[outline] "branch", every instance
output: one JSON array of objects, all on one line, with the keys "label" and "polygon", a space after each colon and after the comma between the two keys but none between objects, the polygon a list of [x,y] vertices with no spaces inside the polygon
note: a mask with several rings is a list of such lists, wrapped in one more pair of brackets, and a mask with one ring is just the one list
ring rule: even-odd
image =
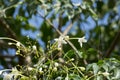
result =
[{"label": "branch", "polygon": [[53,28],[60,34],[58,35],[62,35],[62,33],[56,28],[54,26],[50,21],[50,20],[45,18],[39,11],[38,13],[40,16],[42,18],[48,22],[51,26]]},{"label": "branch", "polygon": [[0,18],[0,23],[2,26],[0,27],[3,27],[6,31],[7,34],[11,36],[9,37],[15,38],[13,39],[17,39],[16,34],[15,34],[13,30],[12,32],[12,29],[10,27],[3,18]]},{"label": "branch", "polygon": [[13,59],[13,58],[17,57],[17,55],[13,56],[7,55],[0,55],[0,59],[9,58]]},{"label": "branch", "polygon": [[110,57],[111,54],[117,44],[120,40],[120,29],[112,42],[105,55],[105,57],[108,57],[106,58]]},{"label": "branch", "polygon": [[[54,26],[50,21],[50,20],[45,18],[40,12],[38,12],[40,16],[48,22],[51,26],[52,27],[56,30],[59,34],[60,35],[65,37],[64,34],[68,34],[67,33],[72,26],[72,22],[70,25],[70,27],[69,25],[67,31],[63,32],[65,33],[63,34],[56,28]],[[75,51],[78,55],[79,54],[77,48],[68,40],[66,40],[69,44]]]},{"label": "branch", "polygon": [[[50,20],[45,18],[39,11],[38,14],[51,25],[51,27],[55,29],[59,34],[61,36],[65,37],[65,36],[69,31],[71,28],[73,24],[73,22],[66,28],[68,29],[63,32],[65,33],[61,33],[57,28],[56,29]],[[80,58],[79,53],[79,52],[75,46],[68,40],[66,40],[67,42],[73,49],[76,53],[77,58],[77,60],[79,56]],[[87,64],[87,62],[85,62],[87,60],[84,60],[84,65],[85,64]]]},{"label": "branch", "polygon": [[60,13],[59,19],[59,23],[58,30],[61,31],[61,28],[63,24],[62,17]]}]

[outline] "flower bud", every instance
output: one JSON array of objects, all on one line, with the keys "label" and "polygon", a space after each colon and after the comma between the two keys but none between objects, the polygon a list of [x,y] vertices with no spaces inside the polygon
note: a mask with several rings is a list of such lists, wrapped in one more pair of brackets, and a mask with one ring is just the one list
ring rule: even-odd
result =
[{"label": "flower bud", "polygon": [[108,76],[110,74],[107,72],[101,73],[105,76]]},{"label": "flower bud", "polygon": [[60,65],[56,62],[54,63],[55,67],[58,67]]},{"label": "flower bud", "polygon": [[17,42],[16,45],[17,46],[19,47],[20,46],[20,42]]},{"label": "flower bud", "polygon": [[12,45],[14,43],[9,42],[8,45]]},{"label": "flower bud", "polygon": [[81,71],[85,71],[85,67],[79,67]]},{"label": "flower bud", "polygon": [[33,50],[36,50],[37,49],[35,45],[32,46]]},{"label": "flower bud", "polygon": [[57,71],[57,67],[54,67],[53,70],[55,73]]}]

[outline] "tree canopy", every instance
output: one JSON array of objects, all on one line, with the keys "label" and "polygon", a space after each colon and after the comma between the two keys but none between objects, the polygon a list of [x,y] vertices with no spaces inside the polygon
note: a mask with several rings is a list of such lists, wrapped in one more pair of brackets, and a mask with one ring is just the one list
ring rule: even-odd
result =
[{"label": "tree canopy", "polygon": [[104,80],[102,79],[111,80],[119,80],[120,76],[119,72],[120,72],[120,43],[120,0],[0,0],[0,74],[1,80],[30,80],[73,80]]}]

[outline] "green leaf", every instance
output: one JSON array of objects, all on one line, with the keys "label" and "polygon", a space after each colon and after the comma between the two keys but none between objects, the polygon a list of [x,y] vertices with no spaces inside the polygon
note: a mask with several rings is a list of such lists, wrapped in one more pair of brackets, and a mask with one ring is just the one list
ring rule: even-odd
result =
[{"label": "green leaf", "polygon": [[107,71],[108,73],[108,66],[106,64],[102,64],[104,65],[102,66],[106,73]]},{"label": "green leaf", "polygon": [[86,67],[87,72],[88,71],[92,68],[92,64],[88,64]]},{"label": "green leaf", "polygon": [[88,51],[91,52],[95,51],[94,48],[89,48]]},{"label": "green leaf", "polygon": [[98,65],[103,65],[104,61],[103,60],[99,60],[98,63]]},{"label": "green leaf", "polygon": [[116,68],[115,70],[114,68],[114,77],[115,75],[114,79],[120,79],[120,69]]},{"label": "green leaf", "polygon": [[94,74],[98,74],[97,73],[99,69],[99,66],[95,63],[93,63],[92,66]]},{"label": "green leaf", "polygon": [[64,58],[68,58],[66,57],[72,58],[76,55],[75,54],[74,50],[70,50],[67,52],[66,53],[64,56]]}]

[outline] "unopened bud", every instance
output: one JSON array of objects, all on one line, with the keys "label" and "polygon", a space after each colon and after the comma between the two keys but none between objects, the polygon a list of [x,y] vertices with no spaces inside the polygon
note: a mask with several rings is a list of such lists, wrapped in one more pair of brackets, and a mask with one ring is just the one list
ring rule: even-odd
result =
[{"label": "unopened bud", "polygon": [[32,46],[33,50],[36,50],[37,49],[35,45]]},{"label": "unopened bud", "polygon": [[59,65],[56,61],[54,65],[56,66],[54,67],[56,67],[60,66]]},{"label": "unopened bud", "polygon": [[81,71],[85,71],[85,67],[79,67]]},{"label": "unopened bud", "polygon": [[8,45],[12,45],[14,43],[9,42]]},{"label": "unopened bud", "polygon": [[110,74],[107,72],[101,73],[105,76],[108,76]]},{"label": "unopened bud", "polygon": [[68,41],[69,37],[70,36],[65,36],[65,40],[66,38]]},{"label": "unopened bud", "polygon": [[17,42],[16,45],[17,46],[19,47],[20,46],[20,42]]},{"label": "unopened bud", "polygon": [[74,58],[72,58],[71,61],[74,61]]},{"label": "unopened bud", "polygon": [[54,71],[56,72],[57,71],[57,67],[54,67],[53,70]]},{"label": "unopened bud", "polygon": [[29,69],[30,71],[34,69],[32,67],[28,67],[28,71]]}]

